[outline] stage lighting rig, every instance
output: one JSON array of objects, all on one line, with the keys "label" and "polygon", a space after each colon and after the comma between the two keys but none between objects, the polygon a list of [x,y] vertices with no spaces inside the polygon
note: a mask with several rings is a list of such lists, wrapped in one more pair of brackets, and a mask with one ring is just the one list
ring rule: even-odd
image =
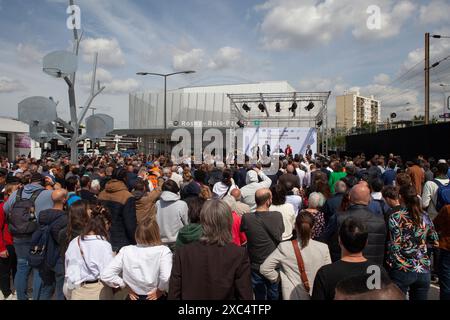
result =
[{"label": "stage lighting rig", "polygon": [[245,123],[241,120],[240,119],[237,123],[237,124],[240,128],[244,128],[245,127]]}]

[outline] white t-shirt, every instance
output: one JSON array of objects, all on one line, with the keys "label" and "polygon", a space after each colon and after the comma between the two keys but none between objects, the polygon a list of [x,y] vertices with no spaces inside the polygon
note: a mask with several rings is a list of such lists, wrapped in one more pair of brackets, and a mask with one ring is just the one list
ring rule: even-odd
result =
[{"label": "white t-shirt", "polygon": [[302,199],[300,196],[296,195],[290,195],[286,196],[286,203],[288,203],[292,205],[294,209],[295,216],[297,216],[299,212],[299,211],[302,207]]},{"label": "white t-shirt", "polygon": [[295,222],[296,216],[295,214],[293,205],[289,203],[286,203],[282,205],[274,205],[270,206],[269,210],[271,211],[275,211],[280,212],[282,216],[285,229],[282,235],[282,239],[283,241],[288,240],[292,238],[293,231],[295,227]]},{"label": "white t-shirt", "polygon": [[302,186],[306,184],[304,180],[305,180],[306,172],[298,168],[296,168],[297,175],[299,178],[299,184],[301,188]]},{"label": "white t-shirt", "polygon": [[[218,182],[214,184],[213,188],[214,198],[217,199],[222,199],[226,192],[228,196],[229,194],[230,196],[231,191],[238,188],[233,182],[231,186],[232,187],[228,186],[222,182]],[[228,193],[227,191],[228,189]]]},{"label": "white t-shirt", "polygon": [[[423,207],[426,208],[429,215],[431,219],[434,219],[438,214],[436,207],[435,208],[437,201],[437,193],[439,186],[433,181],[429,181],[425,183],[423,190],[422,197]],[[439,178],[435,180],[437,180],[443,184],[445,185],[449,183],[449,179],[443,179]]]}]

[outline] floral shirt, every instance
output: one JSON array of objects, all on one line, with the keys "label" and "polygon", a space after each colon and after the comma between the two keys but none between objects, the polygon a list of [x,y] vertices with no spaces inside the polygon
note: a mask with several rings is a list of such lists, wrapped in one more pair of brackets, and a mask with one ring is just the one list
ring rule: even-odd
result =
[{"label": "floral shirt", "polygon": [[311,232],[311,236],[313,240],[316,240],[324,231],[325,227],[325,223],[324,214],[320,211],[314,214],[314,224]]},{"label": "floral shirt", "polygon": [[387,262],[390,267],[396,270],[407,272],[426,273],[430,272],[430,266],[431,262],[428,253],[427,244],[436,245],[438,241],[438,236],[435,230],[432,221],[428,218],[426,213],[424,213],[422,221],[419,226],[414,224],[407,209],[404,208],[392,214],[389,218],[388,226],[390,238],[388,248]]}]

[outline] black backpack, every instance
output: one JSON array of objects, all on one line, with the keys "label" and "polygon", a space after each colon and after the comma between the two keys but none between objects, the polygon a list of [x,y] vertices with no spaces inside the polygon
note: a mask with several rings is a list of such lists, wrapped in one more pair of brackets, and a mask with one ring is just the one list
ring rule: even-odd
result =
[{"label": "black backpack", "polygon": [[26,199],[22,198],[23,188],[17,191],[15,203],[14,204],[8,215],[9,230],[12,236],[20,236],[27,235],[31,236],[38,227],[38,223],[36,218],[35,209],[35,202],[37,198],[41,193],[45,189],[38,190],[33,193],[30,199]]},{"label": "black backpack", "polygon": [[53,226],[58,220],[59,218],[48,225],[39,225],[39,228],[33,233],[31,241],[31,245],[30,254],[28,258],[28,263],[32,268],[36,268],[42,271],[51,269],[55,266],[60,255],[59,247],[55,240],[50,233]]}]

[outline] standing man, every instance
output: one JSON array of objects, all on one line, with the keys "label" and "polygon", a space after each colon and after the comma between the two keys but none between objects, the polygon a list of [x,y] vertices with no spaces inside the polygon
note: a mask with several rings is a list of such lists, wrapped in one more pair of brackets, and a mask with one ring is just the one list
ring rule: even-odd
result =
[{"label": "standing man", "polygon": [[425,181],[425,175],[424,171],[420,166],[420,161],[419,159],[415,159],[413,164],[408,167],[407,172],[410,176],[417,193],[417,195],[421,195],[423,190],[423,185]]},{"label": "standing man", "polygon": [[262,151],[263,149],[263,153],[266,157],[270,157],[271,153],[271,147],[267,140],[263,146]]},{"label": "standing man", "polygon": [[243,215],[241,223],[241,232],[245,232],[247,239],[247,248],[251,263],[252,285],[256,300],[278,300],[279,296],[278,288],[278,284],[273,284],[259,273],[260,266],[271,253],[275,250],[282,239],[282,235],[284,231],[284,225],[282,216],[280,212],[269,211],[272,201],[272,194],[270,189],[261,189],[256,191],[255,198],[257,208],[255,212]]},{"label": "standing man", "polygon": [[306,152],[305,151],[305,155],[306,157],[310,156],[308,157],[312,158],[313,152],[311,148],[311,145],[307,145]]},{"label": "standing man", "polygon": [[[10,222],[9,225],[17,258],[17,270],[14,283],[17,293],[17,300],[28,300],[28,282],[31,269],[28,263],[28,259],[31,248],[31,242],[32,234],[37,228],[37,222],[40,212],[53,207],[52,194],[52,190],[45,190],[41,184],[42,180],[42,176],[38,173],[34,173],[28,183],[22,188],[12,193],[12,194],[4,206],[4,211]],[[51,300],[52,288],[43,285],[38,269],[33,269],[33,300]],[[22,219],[28,215],[31,219]]]}]

